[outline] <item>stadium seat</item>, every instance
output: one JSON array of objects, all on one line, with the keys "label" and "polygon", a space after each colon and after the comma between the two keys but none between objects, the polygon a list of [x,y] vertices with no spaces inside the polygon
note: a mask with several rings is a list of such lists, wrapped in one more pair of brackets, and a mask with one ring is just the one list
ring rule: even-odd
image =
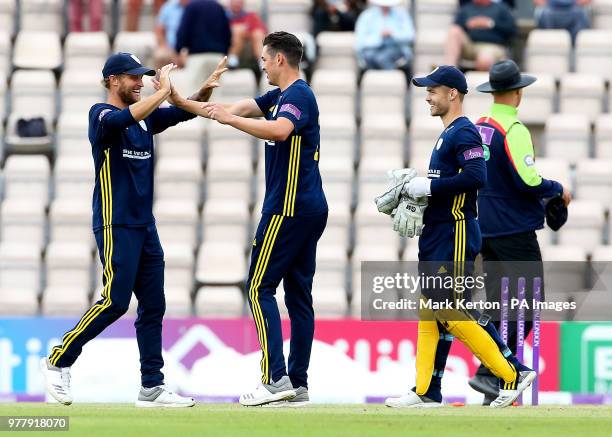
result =
[{"label": "stadium seat", "polygon": [[[6,136],[5,141],[7,146],[7,150],[14,153],[50,153],[53,141],[53,116],[45,114],[21,114],[16,112],[12,112],[9,117],[7,123]],[[46,135],[30,137],[24,137],[19,135],[18,130],[18,123],[20,119],[27,120],[38,117],[42,118],[45,128]]]},{"label": "stadium seat", "polygon": [[236,243],[218,242],[205,242],[199,247],[196,268],[196,279],[201,283],[207,285],[231,285],[238,284],[246,279],[247,272],[244,251],[244,245]]},{"label": "stadium seat", "polygon": [[21,198],[37,200],[45,206],[47,203],[49,192],[50,168],[48,159],[42,155],[22,156],[12,155],[7,158],[4,167],[4,198]]},{"label": "stadium seat", "polygon": [[155,169],[155,176],[156,182],[155,193],[156,199],[168,199],[185,200],[193,202],[199,205],[201,202],[201,197],[202,171],[200,161],[191,157],[166,157],[158,159]]},{"label": "stadium seat", "polygon": [[456,1],[452,0],[429,0],[425,1],[415,1],[415,21],[418,32],[428,29],[435,29],[448,28],[453,22],[457,7]]},{"label": "stadium seat", "polygon": [[78,241],[62,241],[54,240],[46,247],[46,282],[47,286],[57,286],[74,287],[82,290],[85,297],[89,294],[92,283],[91,278],[92,256],[92,250],[91,246],[84,242]]},{"label": "stadium seat", "polygon": [[[354,144],[357,128],[354,114],[348,113],[332,113],[330,114],[323,114],[320,118],[320,136],[326,140],[338,141],[343,143],[347,141],[351,144]],[[327,143],[323,143],[324,150]]]},{"label": "stadium seat", "polygon": [[365,119],[371,114],[398,114],[404,116],[406,92],[407,88],[405,75],[401,71],[397,70],[388,71],[382,70],[367,70],[362,77],[361,86],[361,117]]},{"label": "stadium seat", "polygon": [[59,0],[20,0],[20,6],[19,10],[20,20],[20,29],[30,31],[52,31],[61,34],[64,32],[64,26],[63,1]]},{"label": "stadium seat", "polygon": [[345,271],[347,260],[347,254],[349,242],[349,228],[345,226],[332,225],[328,225],[317,244],[317,252],[316,257],[318,269],[320,270]]},{"label": "stadium seat", "polygon": [[430,72],[436,66],[444,64],[444,43],[447,36],[447,32],[446,28],[441,28],[437,29],[420,29],[416,32],[414,46],[414,54],[413,71],[418,72]]},{"label": "stadium seat", "polygon": [[[0,315],[12,317],[21,316],[35,316],[38,312],[38,303],[37,292],[35,288],[29,288],[19,285],[5,286],[0,284]],[[2,271],[0,269],[0,275],[2,275]]]},{"label": "stadium seat", "polygon": [[527,125],[544,125],[549,115],[553,113],[554,109],[554,102],[556,91],[555,78],[550,74],[539,73],[534,75],[538,79],[533,84],[523,89],[523,95],[518,115],[521,121]]},{"label": "stadium seat", "polygon": [[78,286],[70,285],[48,285],[43,291],[41,303],[41,310],[42,314],[49,317],[58,316],[64,317],[71,316],[80,316],[86,311],[89,306],[89,284],[87,289]]},{"label": "stadium seat", "polygon": [[57,198],[52,202],[49,213],[50,235],[52,241],[75,242],[88,242],[92,247],[94,244],[94,237],[92,231],[92,221],[91,196],[86,197],[72,198]]},{"label": "stadium seat", "polygon": [[245,302],[241,290],[235,286],[202,286],[197,292],[195,300],[195,309],[197,317],[210,318],[233,318],[242,316],[246,313]]},{"label": "stadium seat", "polygon": [[608,30],[590,29],[584,29],[578,33],[576,40],[575,57],[576,55],[576,71],[581,73],[598,75],[609,80],[612,74],[612,31]]},{"label": "stadium seat", "polygon": [[410,166],[414,166],[412,164],[413,160],[427,159],[428,160],[439,136],[444,128],[442,123],[438,117],[433,117],[429,115],[415,117],[411,120],[410,127],[409,148]]},{"label": "stadium seat", "polygon": [[95,181],[94,166],[92,158],[88,156],[71,156],[64,154],[59,156],[56,160],[54,168],[54,181],[55,179],[54,193],[56,198],[91,198],[93,185]]},{"label": "stadium seat", "polygon": [[90,69],[96,71],[100,74],[105,61],[109,54],[110,50],[109,35],[104,32],[70,32],[66,38],[64,48],[64,67],[69,70],[72,69],[79,70],[83,69],[86,70]]},{"label": "stadium seat", "polygon": [[172,317],[179,317],[184,318],[192,315],[191,294],[191,287],[183,286],[175,286],[171,285],[169,286],[164,286],[164,290],[166,307],[165,315]]},{"label": "stadium seat", "polygon": [[235,225],[246,226],[249,219],[249,215],[248,204],[244,200],[227,198],[229,199],[210,199],[205,202],[202,214],[203,216],[203,221],[205,225]]},{"label": "stadium seat", "polygon": [[612,205],[612,160],[606,160],[598,158],[579,161],[576,168],[576,198],[580,200],[590,200],[602,202],[607,205]]},{"label": "stadium seat", "polygon": [[153,212],[156,219],[157,228],[162,244],[166,242],[179,242],[187,244],[195,248],[197,243],[197,228],[198,218],[197,203],[193,201],[167,198],[155,201],[153,208]]},{"label": "stadium seat", "polygon": [[586,263],[587,251],[580,245],[562,245],[560,246],[549,246],[541,248],[542,256],[544,263],[544,274],[547,300],[552,300],[552,295],[548,292],[556,293],[556,298],[562,293],[569,293],[584,289],[585,284],[584,281],[586,270]]},{"label": "stadium seat", "polygon": [[13,64],[16,68],[33,69],[57,69],[62,63],[62,52],[59,33],[51,31],[20,31],[17,36],[14,47],[13,56]]},{"label": "stadium seat", "polygon": [[26,70],[18,70],[13,74],[11,79],[12,111],[23,116],[27,116],[44,115],[54,117],[56,112],[56,84],[54,74],[49,70],[32,71]]},{"label": "stadium seat", "polygon": [[466,77],[469,93],[469,97],[465,99],[463,108],[466,115],[474,124],[478,119],[489,112],[493,103],[493,99],[491,95],[487,93],[481,93],[476,90],[477,86],[489,81],[489,76],[488,72],[483,72],[471,71],[466,73]]},{"label": "stadium seat", "polygon": [[255,75],[251,69],[237,69],[235,70],[231,70],[223,74],[220,81],[221,86],[216,92],[221,96],[220,100],[227,96],[247,96],[252,98],[256,95],[257,85]]},{"label": "stadium seat", "polygon": [[602,114],[596,119],[595,126],[595,155],[597,158],[608,159],[612,158],[612,114]]},{"label": "stadium seat", "polygon": [[[22,291],[28,295],[32,290],[32,295],[36,296],[40,290],[41,258],[41,247],[35,243],[17,242],[2,242],[0,245],[0,289],[5,290],[12,290],[13,294]],[[4,307],[0,304],[0,308]]]},{"label": "stadium seat", "polygon": [[576,200],[571,202],[568,208],[568,220],[558,233],[559,244],[564,245],[578,246],[587,251],[603,243],[604,225],[604,209],[602,205],[599,201],[585,200]]},{"label": "stadium seat", "polygon": [[312,27],[311,22],[310,10],[312,6],[310,0],[269,0],[267,3],[267,18],[268,30],[271,32],[287,29],[287,23],[291,23],[291,32],[310,32]]},{"label": "stadium seat", "polygon": [[[10,66],[11,68],[10,60],[11,44],[10,35],[8,31],[4,30],[6,27],[0,27],[0,35],[0,74],[6,74],[10,72]],[[2,7],[0,4],[0,8]]]},{"label": "stadium seat", "polygon": [[595,262],[612,262],[612,245],[601,245],[594,248],[592,252],[592,260]]},{"label": "stadium seat", "polygon": [[585,158],[589,157],[590,124],[587,116],[581,113],[577,114],[553,114],[547,119],[545,127],[545,135],[546,139],[545,152],[546,157],[553,158],[563,158],[573,163]]},{"label": "stadium seat", "polygon": [[17,197],[9,197],[3,201],[0,209],[2,219],[0,223],[1,237],[2,241],[23,242],[29,242],[34,243],[41,247],[43,246],[45,235],[45,211],[44,204],[37,199],[32,199]]},{"label": "stadium seat", "polygon": [[329,31],[322,32],[317,35],[316,41],[319,48],[319,54],[317,62],[317,69],[337,69],[347,71],[356,71],[355,44],[355,36],[353,32],[334,32]]},{"label": "stadium seat", "polygon": [[[212,157],[219,158],[224,158],[231,157],[233,160],[240,161],[237,165],[241,168],[250,166],[254,158],[254,154],[253,147],[254,141],[253,137],[229,126],[214,122],[207,124],[208,130],[206,153],[208,160]],[[263,143],[261,148],[263,151]],[[215,168],[212,172],[215,173]]]},{"label": "stadium seat", "polygon": [[102,102],[106,100],[106,91],[100,82],[101,75],[100,70],[72,68],[64,71],[61,77],[60,82],[61,105],[62,111],[89,113],[90,108],[96,103]]},{"label": "stadium seat", "polygon": [[92,159],[91,146],[88,140],[88,112],[83,112],[62,111],[58,117],[56,141],[56,156],[60,157],[64,155],[72,157],[84,157]]},{"label": "stadium seat", "polygon": [[561,79],[560,92],[560,113],[569,113],[576,112],[576,108],[580,108],[580,113],[586,115],[592,123],[603,110],[604,98],[604,90],[605,88],[603,79],[595,74],[585,74],[572,73],[564,75]]},{"label": "stadium seat", "polygon": [[335,96],[339,95],[344,96],[349,96],[354,97],[357,92],[357,87],[356,76],[354,72],[349,70],[337,70],[318,68],[313,74],[311,82],[311,87],[317,96],[331,95]]},{"label": "stadium seat", "polygon": [[175,157],[184,157],[203,162],[203,151],[202,147],[203,143],[204,125],[204,120],[201,118],[196,118],[185,122],[183,122],[164,131],[156,136],[156,154],[158,158]]},{"label": "stadium seat", "polygon": [[14,0],[0,0],[0,29],[2,29],[8,33],[9,37],[13,35],[16,30],[16,12],[17,2]]},{"label": "stadium seat", "polygon": [[121,31],[116,34],[113,46],[113,52],[127,52],[133,54],[141,61],[142,65],[152,65],[153,53],[156,46],[156,41],[155,34],[151,31],[130,32],[126,31]]},{"label": "stadium seat", "polygon": [[165,267],[164,284],[171,286],[183,287],[190,289],[193,284],[193,274],[195,264],[194,253],[194,249],[191,245],[170,240],[163,244]]},{"label": "stadium seat", "polygon": [[[339,272],[341,273],[321,271],[318,269],[314,277],[312,289],[313,305],[315,314],[318,319],[325,318],[343,318],[348,312],[345,272]],[[283,286],[283,293],[287,293]]]},{"label": "stadium seat", "polygon": [[612,28],[612,0],[593,0],[592,3],[593,27],[597,29],[603,29],[608,30]]},{"label": "stadium seat", "polygon": [[2,121],[1,125],[3,125],[4,119],[6,112],[6,108],[8,100],[8,97],[6,93],[7,87],[7,83],[5,74],[0,70],[0,121]]},{"label": "stadium seat", "polygon": [[538,157],[535,162],[535,165],[539,174],[544,178],[554,180],[571,189],[571,185],[572,179],[571,179],[569,162],[561,156],[550,158]]},{"label": "stadium seat", "polygon": [[550,74],[558,78],[570,70],[571,37],[568,31],[564,30],[534,29],[528,35],[525,57],[526,71],[534,73],[543,73]]}]

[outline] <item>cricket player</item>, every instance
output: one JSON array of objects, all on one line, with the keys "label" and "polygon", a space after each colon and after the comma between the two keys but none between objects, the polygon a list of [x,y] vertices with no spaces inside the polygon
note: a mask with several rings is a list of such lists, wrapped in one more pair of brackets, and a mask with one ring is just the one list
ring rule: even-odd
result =
[{"label": "cricket player", "polygon": [[[309,401],[307,375],[314,333],[314,315],[311,292],[314,273],[317,243],[326,225],[328,210],[319,170],[320,146],[318,106],[314,95],[307,83],[300,78],[299,67],[303,52],[302,44],[294,35],[284,32],[274,32],[265,37],[261,61],[270,84],[279,87],[255,99],[248,99],[232,104],[206,103],[202,105],[205,116],[233,127],[265,141],[265,165],[266,187],[261,219],[254,238],[247,285],[248,297],[262,351],[261,367],[262,379],[256,389],[240,396],[240,403],[246,407],[283,401],[275,405],[297,406]],[[283,342],[280,317],[274,292],[282,279],[284,283],[285,300],[291,323],[291,336],[287,370],[282,348]],[[253,117],[266,117],[259,121]]]},{"label": "cricket player", "polygon": [[[153,136],[180,122],[188,120],[196,116],[177,107],[158,108],[172,93],[170,74],[176,65],[168,64],[159,71],[158,91],[143,100],[140,95],[143,86],[143,75],[155,76],[155,71],[142,65],[137,57],[128,53],[115,53],[108,58],[102,70],[103,82],[108,91],[107,102],[93,105],[89,113],[89,136],[95,168],[95,185],[93,195],[93,229],[103,268],[103,283],[102,298],[87,311],[75,326],[62,337],[62,343],[54,347],[49,356],[41,359],[40,365],[50,395],[65,406],[73,402],[70,384],[70,369],[81,353],[83,346],[126,312],[133,292],[138,300],[137,318],[135,324],[141,367],[141,388],[136,403],[136,407],[189,407],[194,405],[194,400],[169,391],[164,385],[162,349],[162,321],[165,310],[164,285],[164,255],[157,232],[152,211],[153,200],[154,153]],[[199,101],[207,101],[219,77],[225,70],[224,60],[192,98]],[[109,357],[110,366],[114,357]]]},{"label": "cricket player", "polygon": [[[488,151],[485,155],[488,177],[487,184],[478,193],[478,208],[483,241],[481,253],[484,260],[487,301],[500,303],[501,277],[509,277],[510,294],[516,297],[517,280],[520,276],[526,278],[526,298],[531,302],[533,277],[543,277],[542,257],[535,230],[543,228],[545,214],[544,199],[561,198],[566,208],[571,198],[568,190],[558,182],[542,178],[536,169],[534,149],[529,131],[516,116],[521,102],[523,89],[536,81],[535,77],[520,73],[519,68],[513,60],[504,60],[493,65],[489,73],[489,81],[477,87],[478,92],[492,93],[494,102],[489,112],[479,119],[476,126]],[[470,386],[485,395],[484,404],[488,406],[499,394],[498,378],[482,365],[470,382]],[[517,327],[516,318],[510,317],[508,328],[508,345],[514,354],[517,346]],[[532,318],[526,316],[524,337],[528,336],[532,326]],[[499,330],[499,311],[490,313]]]},{"label": "cricket player", "polygon": [[[401,235],[406,235],[404,228],[415,229],[414,222],[419,222],[422,213],[422,231],[419,225],[415,234],[421,234],[419,241],[419,267],[428,275],[450,275],[454,278],[471,274],[470,269],[481,247],[481,237],[476,208],[477,190],[485,185],[487,175],[481,138],[474,125],[463,115],[462,102],[468,90],[464,75],[454,66],[440,66],[427,76],[413,79],[414,86],[427,87],[427,102],[432,116],[439,116],[445,128],[434,146],[429,166],[428,177],[411,176],[403,188],[404,196],[417,201],[426,197],[428,202],[420,207],[400,202],[393,213],[395,226]],[[398,398],[388,398],[385,403],[390,407],[434,407],[442,405],[441,381],[452,341],[455,336],[470,349],[485,366],[501,379],[502,383],[498,398],[492,402],[491,407],[507,407],[535,380],[535,372],[519,363],[502,342],[493,325],[476,312],[469,312],[452,306],[447,309],[430,311],[429,316],[419,319],[416,361],[416,386],[408,394]],[[422,287],[422,295],[425,300],[439,301],[445,297],[446,290]],[[457,290],[452,288],[452,302],[458,301]],[[438,271],[430,271],[432,264],[441,266]]]}]

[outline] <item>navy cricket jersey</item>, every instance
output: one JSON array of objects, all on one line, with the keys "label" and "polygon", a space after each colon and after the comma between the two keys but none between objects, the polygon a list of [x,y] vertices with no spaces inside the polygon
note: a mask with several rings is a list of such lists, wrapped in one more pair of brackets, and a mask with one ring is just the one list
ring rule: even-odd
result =
[{"label": "navy cricket jersey", "polygon": [[431,224],[456,221],[466,219],[473,219],[477,217],[476,201],[477,197],[477,190],[486,184],[486,168],[481,136],[472,122],[467,118],[463,116],[454,120],[442,133],[438,139],[432,153],[429,166],[428,176],[432,181],[429,202],[424,214],[424,224]]},{"label": "navy cricket jersey", "polygon": [[323,190],[319,168],[320,140],[318,107],[314,94],[306,82],[299,79],[281,92],[279,87],[255,99],[257,104],[267,120],[274,120],[281,116],[288,119],[294,124],[294,130],[285,141],[265,141],[265,169],[266,191],[262,210],[263,214],[276,214],[290,217],[322,214],[329,211]]},{"label": "navy cricket jersey", "polygon": [[107,103],[99,103],[92,106],[89,113],[89,129],[88,134],[95,166],[95,185],[93,195],[93,227],[94,231],[106,226],[116,225],[123,226],[145,226],[154,222],[152,210],[154,186],[154,157],[153,136],[178,123],[196,117],[194,115],[175,107],[157,108],[144,120],[136,122],[132,116],[129,108],[121,109]]}]

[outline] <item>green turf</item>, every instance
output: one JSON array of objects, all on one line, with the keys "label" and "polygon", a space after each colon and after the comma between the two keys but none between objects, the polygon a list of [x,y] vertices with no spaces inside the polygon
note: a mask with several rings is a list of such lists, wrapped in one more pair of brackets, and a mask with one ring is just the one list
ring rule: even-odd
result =
[{"label": "green turf", "polygon": [[[0,416],[15,415],[68,415],[70,419],[70,434],[92,436],[110,435],[179,437],[184,435],[263,436],[269,437],[285,435],[289,437],[310,436],[362,436],[367,435],[390,436],[398,435],[405,436],[426,435],[439,436],[475,436],[499,434],[523,436],[556,436],[567,435],[610,436],[612,428],[612,406],[561,406],[515,407],[499,410],[473,406],[463,407],[448,407],[424,410],[397,410],[378,405],[319,405],[296,409],[247,408],[229,404],[200,404],[190,409],[137,409],[130,405],[118,404],[83,404],[66,407],[55,405],[22,403],[24,404],[0,404]],[[28,433],[24,435],[50,435],[47,433]]]}]

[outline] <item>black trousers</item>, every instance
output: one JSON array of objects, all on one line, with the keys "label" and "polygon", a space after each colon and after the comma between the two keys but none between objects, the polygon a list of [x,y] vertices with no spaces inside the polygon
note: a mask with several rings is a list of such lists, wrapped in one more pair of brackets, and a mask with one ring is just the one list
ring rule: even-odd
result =
[{"label": "black trousers", "polygon": [[[483,260],[483,265],[486,275],[485,280],[486,294],[488,302],[500,302],[501,296],[501,283],[503,277],[509,277],[509,290],[510,298],[517,297],[517,285],[519,277],[524,277],[526,282],[526,298],[531,301],[533,294],[533,278],[537,277],[542,278],[542,300],[544,300],[544,290],[542,256],[535,231],[521,233],[499,237],[483,238],[481,253]],[[509,310],[508,336],[506,343],[513,353],[516,354],[518,325],[516,319],[516,311]],[[529,335],[532,328],[532,317],[530,311],[526,311],[525,318],[525,338]],[[496,328],[500,332],[500,311],[492,311],[487,313],[495,323]],[[477,375],[488,376],[494,376],[487,368],[481,365],[477,371]]]}]

